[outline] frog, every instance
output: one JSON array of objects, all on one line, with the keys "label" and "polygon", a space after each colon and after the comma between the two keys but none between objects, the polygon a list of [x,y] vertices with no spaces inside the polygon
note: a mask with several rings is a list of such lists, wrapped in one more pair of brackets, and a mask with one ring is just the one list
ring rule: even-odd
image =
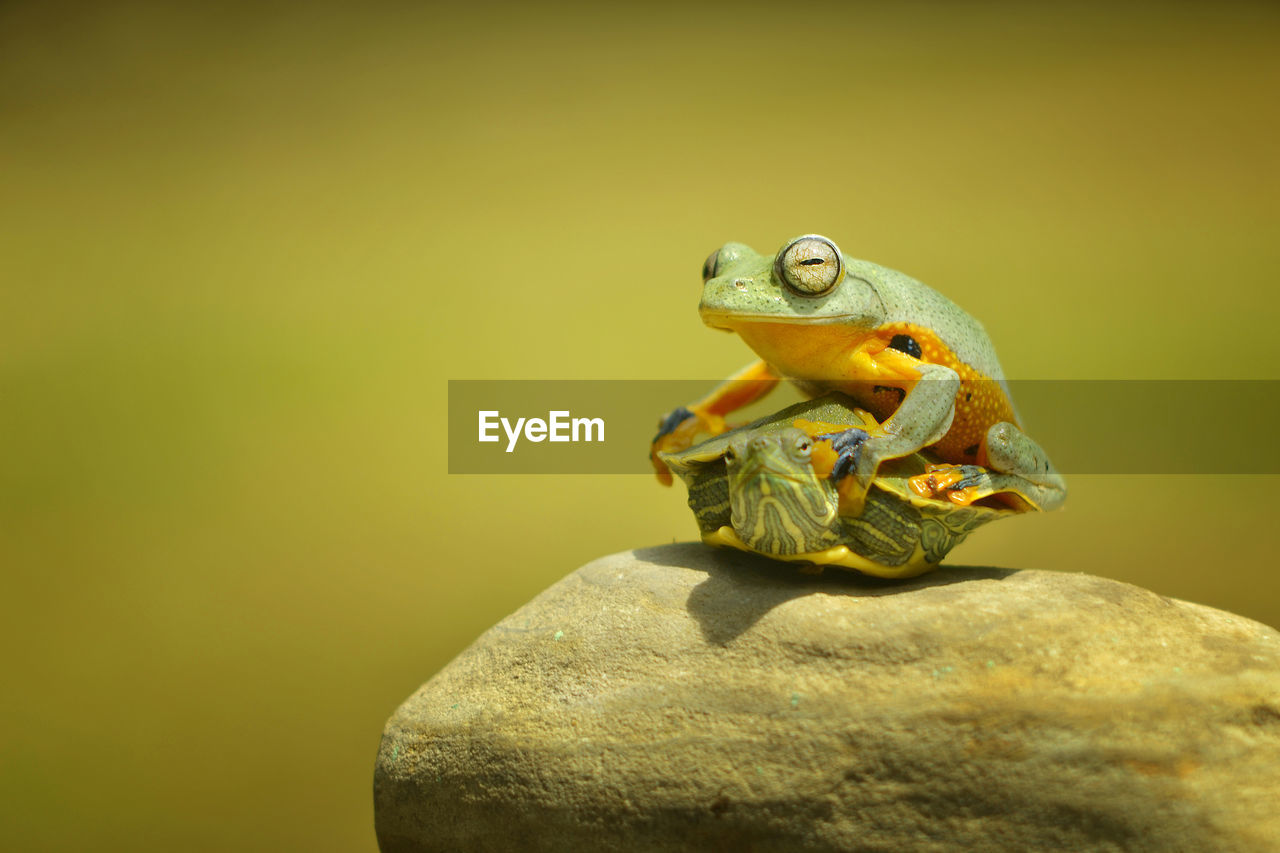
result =
[{"label": "frog", "polygon": [[833,391],[844,394],[882,423],[877,435],[853,427],[830,438],[838,458],[829,476],[840,483],[841,513],[856,516],[882,463],[927,449],[941,461],[910,481],[915,493],[965,506],[995,497],[1021,509],[1052,510],[1064,503],[1067,487],[1046,453],[1022,428],[993,345],[981,323],[944,295],[904,273],[846,255],[828,237],[808,233],[786,242],[776,254],[764,255],[733,241],[712,252],[703,265],[700,316],[707,326],[737,334],[759,358],[697,401],[677,408],[663,418],[649,451],[659,481],[669,485],[672,476],[658,455],[688,449],[701,434],[718,435],[731,429],[724,417],[764,396],[785,379],[810,398]]}]

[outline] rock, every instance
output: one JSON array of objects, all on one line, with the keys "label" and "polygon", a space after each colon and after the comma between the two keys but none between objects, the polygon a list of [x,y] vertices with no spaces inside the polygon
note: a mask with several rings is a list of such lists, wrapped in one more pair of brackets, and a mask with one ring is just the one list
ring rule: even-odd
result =
[{"label": "rock", "polygon": [[552,850],[1280,850],[1280,633],[1244,618],[1085,574],[952,568],[905,582],[878,581],[842,571],[813,576],[761,558],[686,543],[612,555],[575,571],[487,632],[401,706],[385,727],[375,773],[376,828],[382,852]]}]

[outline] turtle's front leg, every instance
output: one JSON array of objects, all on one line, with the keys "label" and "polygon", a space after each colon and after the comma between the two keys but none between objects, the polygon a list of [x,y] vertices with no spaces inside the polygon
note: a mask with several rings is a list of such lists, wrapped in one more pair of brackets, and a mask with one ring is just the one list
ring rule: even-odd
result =
[{"label": "turtle's front leg", "polygon": [[682,406],[662,418],[658,431],[651,443],[650,453],[651,461],[659,481],[665,485],[671,485],[672,476],[666,465],[659,457],[658,453],[676,453],[691,447],[698,436],[704,432],[711,436],[722,434],[728,429],[723,416],[764,397],[780,380],[780,376],[762,360],[750,365],[725,381],[704,398],[686,407]]}]

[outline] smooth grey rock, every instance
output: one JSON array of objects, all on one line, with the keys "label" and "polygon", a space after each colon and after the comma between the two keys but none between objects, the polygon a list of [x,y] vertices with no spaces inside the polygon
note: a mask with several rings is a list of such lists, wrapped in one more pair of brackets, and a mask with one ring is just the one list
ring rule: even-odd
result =
[{"label": "smooth grey rock", "polygon": [[375,772],[376,829],[383,853],[435,850],[885,850],[1280,850],[1280,633],[1250,620],[1085,574],[951,568],[905,582],[878,581],[834,570],[818,577],[744,554],[685,543],[608,556],[577,570],[487,632],[403,704],[386,725]]}]

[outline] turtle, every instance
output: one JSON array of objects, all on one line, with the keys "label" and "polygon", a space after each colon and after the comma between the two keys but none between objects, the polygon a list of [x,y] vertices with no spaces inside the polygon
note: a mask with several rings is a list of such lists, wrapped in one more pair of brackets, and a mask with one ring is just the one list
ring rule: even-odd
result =
[{"label": "turtle", "polygon": [[[947,491],[931,489],[934,470],[953,470],[924,451],[884,462],[860,506],[843,501],[839,475],[829,476],[838,453],[831,448],[832,434],[848,437],[853,426],[870,436],[880,423],[841,394],[833,393],[791,406],[678,453],[662,454],[663,461],[683,480],[704,542],[809,565],[812,572],[829,565],[887,578],[911,577],[931,570],[973,530],[992,521],[1031,509],[1013,496],[994,494],[975,501],[969,493],[962,502],[946,498]],[[969,481],[980,482],[984,471],[970,472]]]}]

